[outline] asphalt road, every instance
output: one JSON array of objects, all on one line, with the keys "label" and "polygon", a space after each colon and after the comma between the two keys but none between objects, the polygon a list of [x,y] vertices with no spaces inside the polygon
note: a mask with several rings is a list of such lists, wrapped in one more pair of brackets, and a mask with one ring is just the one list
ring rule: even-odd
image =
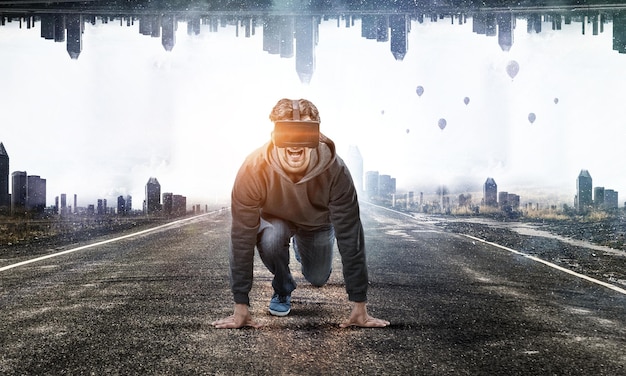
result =
[{"label": "asphalt road", "polygon": [[[339,328],[338,324],[351,312],[343,286],[338,253],[329,285],[318,289],[306,284],[298,270],[295,274],[300,287],[294,292],[292,314],[280,319],[266,313],[271,291],[271,277],[257,258],[251,307],[253,314],[265,327],[234,330],[214,329],[209,323],[233,312],[227,274],[227,250],[230,215],[228,211],[214,213],[138,235],[74,251],[72,246],[48,250],[39,255],[71,250],[65,254],[14,267],[6,267],[30,258],[25,255],[6,258],[0,253],[0,375],[330,375],[626,375],[626,295],[502,249],[456,234],[447,233],[427,223],[366,204],[362,205],[371,283],[368,308],[372,315],[389,320],[392,326],[383,329]],[[292,268],[297,270],[297,262],[292,257]]]}]

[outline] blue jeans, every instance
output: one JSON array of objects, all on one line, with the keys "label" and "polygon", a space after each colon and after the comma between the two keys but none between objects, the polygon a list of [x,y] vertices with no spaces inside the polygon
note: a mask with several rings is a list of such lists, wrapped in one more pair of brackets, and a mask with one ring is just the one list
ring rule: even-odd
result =
[{"label": "blue jeans", "polygon": [[290,257],[289,252],[290,242],[292,238],[296,258],[301,264],[304,278],[315,286],[323,286],[328,280],[332,270],[332,260],[335,235],[333,226],[329,225],[310,231],[299,228],[292,223],[278,218],[262,218],[257,236],[257,249],[264,264],[274,276],[272,285],[275,292],[282,296],[289,295],[296,288],[296,284],[291,273],[289,266]]}]

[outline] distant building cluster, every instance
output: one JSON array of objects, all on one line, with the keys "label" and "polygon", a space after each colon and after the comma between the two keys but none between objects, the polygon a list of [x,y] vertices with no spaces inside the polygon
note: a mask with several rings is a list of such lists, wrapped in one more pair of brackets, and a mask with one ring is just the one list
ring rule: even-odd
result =
[{"label": "distant building cluster", "polygon": [[616,210],[618,207],[618,192],[611,189],[606,189],[603,187],[593,187],[593,180],[588,170],[582,169],[576,181],[576,194],[574,200],[574,208],[580,212],[585,212],[592,209],[605,210]]},{"label": "distant building cluster", "polygon": [[360,197],[375,202],[386,202],[390,203],[395,200],[396,188],[396,179],[389,175],[381,174],[377,171],[368,171],[364,173],[363,164],[363,159],[361,153],[356,145],[350,145],[346,157],[345,162],[349,170],[355,186]]},{"label": "distant building cluster", "polygon": [[146,199],[144,202],[144,212],[148,215],[152,215],[172,217],[176,217],[185,215],[187,206],[186,197],[181,195],[170,193],[163,193],[162,196],[163,201],[161,203],[161,186],[156,177],[151,177],[148,181],[145,188],[146,195]]},{"label": "distant building cluster", "polygon": [[[148,181],[145,188],[146,197],[142,211],[133,211],[132,196],[128,195],[121,195],[117,197],[117,206],[109,207],[106,199],[98,199],[96,204],[90,204],[86,207],[79,207],[77,195],[73,194],[73,203],[68,202],[67,194],[63,193],[55,197],[53,205],[47,207],[46,198],[46,180],[37,175],[28,175],[26,171],[15,171],[10,174],[9,156],[3,143],[0,141],[0,216],[32,216],[59,215],[63,217],[71,215],[132,215],[143,214],[157,216],[175,217],[187,215],[187,200],[185,196],[171,193],[161,193],[161,186],[157,179],[152,177]],[[200,213],[201,209],[199,205],[195,205],[192,211]]]},{"label": "distant building cluster", "polygon": [[516,194],[503,191],[499,193],[497,184],[493,178],[488,177],[483,185],[483,193],[482,206],[499,207],[502,211],[508,212],[519,209],[520,205],[520,196]]},{"label": "distant building cluster", "polygon": [[[9,175],[10,169],[9,160],[9,156],[3,144],[0,141],[0,215],[8,216],[14,213],[23,213],[28,212],[43,213],[46,206],[46,180],[36,175],[28,175],[26,171],[16,171]],[[9,176],[11,176],[11,195],[9,192]]]},{"label": "distant building cluster", "polygon": [[381,174],[377,171],[367,171],[365,174],[365,194],[368,199],[374,201],[380,201],[387,202],[393,200],[396,190],[396,179],[389,175]]}]

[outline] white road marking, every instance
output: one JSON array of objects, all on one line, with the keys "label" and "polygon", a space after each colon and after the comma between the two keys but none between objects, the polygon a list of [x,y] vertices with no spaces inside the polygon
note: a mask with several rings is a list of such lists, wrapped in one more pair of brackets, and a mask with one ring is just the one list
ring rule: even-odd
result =
[{"label": "white road marking", "polygon": [[129,238],[155,231],[171,226],[196,219],[200,217],[215,213],[215,211],[171,222],[155,227],[118,237],[82,246],[51,254],[46,255],[2,267],[0,267],[0,272],[37,262],[51,258],[87,249]]},{"label": "white road marking", "polygon": [[[543,264],[552,268],[605,287],[626,295],[626,289],[621,288],[612,284],[584,275],[560,266],[537,257],[491,242],[466,234],[457,234],[465,237],[506,250],[513,253]],[[364,202],[370,205],[378,208],[387,210],[405,216],[414,220],[418,221],[420,220],[409,214],[398,211],[370,203]]]},{"label": "white road marking", "polygon": [[613,290],[626,295],[626,290],[617,286],[596,279],[583,274],[581,274],[537,257],[491,242],[470,235],[464,234],[459,234],[471,239],[503,249],[515,254],[522,256],[537,262],[541,263],[550,267],[569,274],[588,281],[602,286]]}]

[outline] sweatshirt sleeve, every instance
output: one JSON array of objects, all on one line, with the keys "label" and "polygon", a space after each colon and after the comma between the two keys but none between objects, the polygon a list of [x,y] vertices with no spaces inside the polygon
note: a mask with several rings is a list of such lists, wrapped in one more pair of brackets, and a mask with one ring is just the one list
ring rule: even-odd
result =
[{"label": "sweatshirt sleeve", "polygon": [[346,166],[340,163],[341,167],[332,185],[329,205],[331,221],[335,229],[335,234],[342,261],[343,273],[349,300],[356,302],[367,301],[368,274],[367,270],[364,237],[356,190],[349,172]]},{"label": "sweatshirt sleeve", "polygon": [[249,304],[249,293],[252,288],[254,251],[258,229],[260,224],[260,209],[263,198],[259,173],[246,161],[237,174],[231,195],[231,207],[232,221],[229,260],[230,268],[230,283],[235,303],[244,304]]}]

